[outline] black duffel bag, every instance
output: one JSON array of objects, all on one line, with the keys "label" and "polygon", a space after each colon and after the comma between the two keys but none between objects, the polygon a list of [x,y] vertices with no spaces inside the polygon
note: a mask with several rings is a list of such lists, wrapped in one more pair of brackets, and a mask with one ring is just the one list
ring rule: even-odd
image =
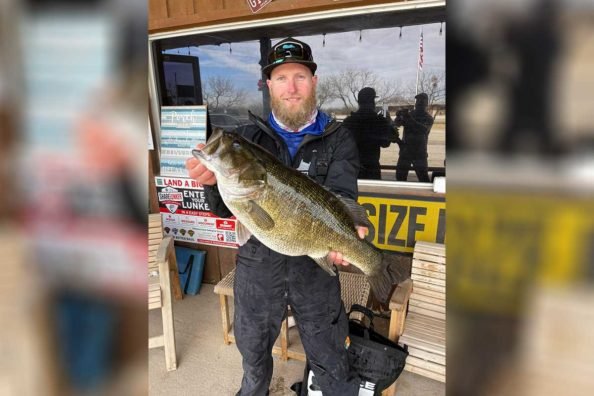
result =
[{"label": "black duffel bag", "polygon": [[[408,348],[400,346],[396,343],[374,331],[373,321],[374,315],[371,310],[358,304],[353,304],[349,313],[349,331],[350,345],[348,349],[348,353],[350,365],[358,374],[362,379],[376,384],[375,390],[376,394],[389,387],[399,376],[404,368],[406,359],[408,355]],[[362,322],[350,318],[351,312],[362,312],[369,320],[369,327]]]}]

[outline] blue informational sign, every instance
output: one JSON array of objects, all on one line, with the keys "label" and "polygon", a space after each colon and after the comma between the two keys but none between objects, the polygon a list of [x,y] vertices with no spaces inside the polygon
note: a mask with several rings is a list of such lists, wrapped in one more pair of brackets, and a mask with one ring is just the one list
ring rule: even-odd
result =
[{"label": "blue informational sign", "polygon": [[195,148],[197,144],[206,142],[206,106],[162,106],[161,111],[161,145],[160,172],[161,176],[188,177],[187,171],[185,167],[186,160],[192,156],[191,150]]}]

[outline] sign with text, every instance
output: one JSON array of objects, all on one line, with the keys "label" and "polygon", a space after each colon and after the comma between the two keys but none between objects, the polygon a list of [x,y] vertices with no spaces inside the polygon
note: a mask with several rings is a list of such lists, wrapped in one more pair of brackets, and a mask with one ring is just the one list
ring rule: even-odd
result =
[{"label": "sign with text", "polygon": [[358,201],[366,209],[371,225],[367,239],[380,249],[412,253],[416,241],[445,243],[445,198],[439,197],[429,197],[372,193],[360,193]]},{"label": "sign with text", "polygon": [[272,1],[273,0],[246,0],[250,9],[252,13],[256,13],[262,9]]},{"label": "sign with text", "polygon": [[513,192],[502,189],[486,188],[482,190],[458,187],[448,192],[448,201],[453,205],[448,217],[449,232],[456,236],[448,245],[448,272],[456,275],[448,278],[448,304],[470,311],[510,315],[521,313],[526,309],[527,295],[540,287],[564,288],[581,282],[585,274],[591,273],[594,235],[594,218],[591,214],[594,210],[594,204],[589,196],[541,192]]},{"label": "sign with text", "polygon": [[161,145],[160,174],[164,176],[183,177],[187,177],[187,171],[185,167],[186,160],[192,156],[191,150],[195,148],[197,144],[206,142],[206,106],[163,106],[161,109]]},{"label": "sign with text", "polygon": [[237,226],[235,218],[220,218],[212,214],[205,198],[203,187],[193,179],[157,176],[155,179],[159,204],[165,235],[171,235],[175,240],[227,247],[237,247]]}]

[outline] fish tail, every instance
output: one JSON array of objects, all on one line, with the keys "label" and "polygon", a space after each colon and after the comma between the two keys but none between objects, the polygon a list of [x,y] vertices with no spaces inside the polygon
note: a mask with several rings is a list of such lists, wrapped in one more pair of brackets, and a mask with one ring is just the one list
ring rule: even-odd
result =
[{"label": "fish tail", "polygon": [[412,261],[410,257],[398,254],[382,251],[382,266],[386,265],[385,266],[390,276],[391,282],[394,284],[398,284],[403,282],[411,277]]},{"label": "fish tail", "polygon": [[393,286],[402,282],[410,277],[411,271],[411,261],[407,257],[386,252],[382,252],[382,257],[381,270],[378,271],[368,276],[368,280],[372,291],[377,300],[383,305],[387,306],[392,293]]}]

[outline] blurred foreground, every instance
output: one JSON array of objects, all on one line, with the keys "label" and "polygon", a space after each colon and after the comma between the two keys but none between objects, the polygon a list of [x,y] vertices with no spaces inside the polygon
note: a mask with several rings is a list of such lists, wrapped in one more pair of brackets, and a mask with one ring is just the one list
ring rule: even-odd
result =
[{"label": "blurred foreground", "polygon": [[3,318],[0,361],[0,395],[147,394],[146,281],[147,143],[146,40],[146,5],[141,1],[65,1],[5,1],[0,4],[0,120],[2,140],[0,178],[4,193],[1,197],[0,249],[5,262],[0,277],[0,313]]},{"label": "blurred foreground", "polygon": [[592,89],[594,85],[594,7],[592,2],[543,0],[503,1],[478,1],[448,0],[448,40],[447,44],[448,110],[447,153],[448,157],[447,230],[448,275],[447,294],[448,330],[447,393],[454,395],[590,395],[594,393],[594,340],[591,335],[594,318],[594,201],[594,127]]}]

